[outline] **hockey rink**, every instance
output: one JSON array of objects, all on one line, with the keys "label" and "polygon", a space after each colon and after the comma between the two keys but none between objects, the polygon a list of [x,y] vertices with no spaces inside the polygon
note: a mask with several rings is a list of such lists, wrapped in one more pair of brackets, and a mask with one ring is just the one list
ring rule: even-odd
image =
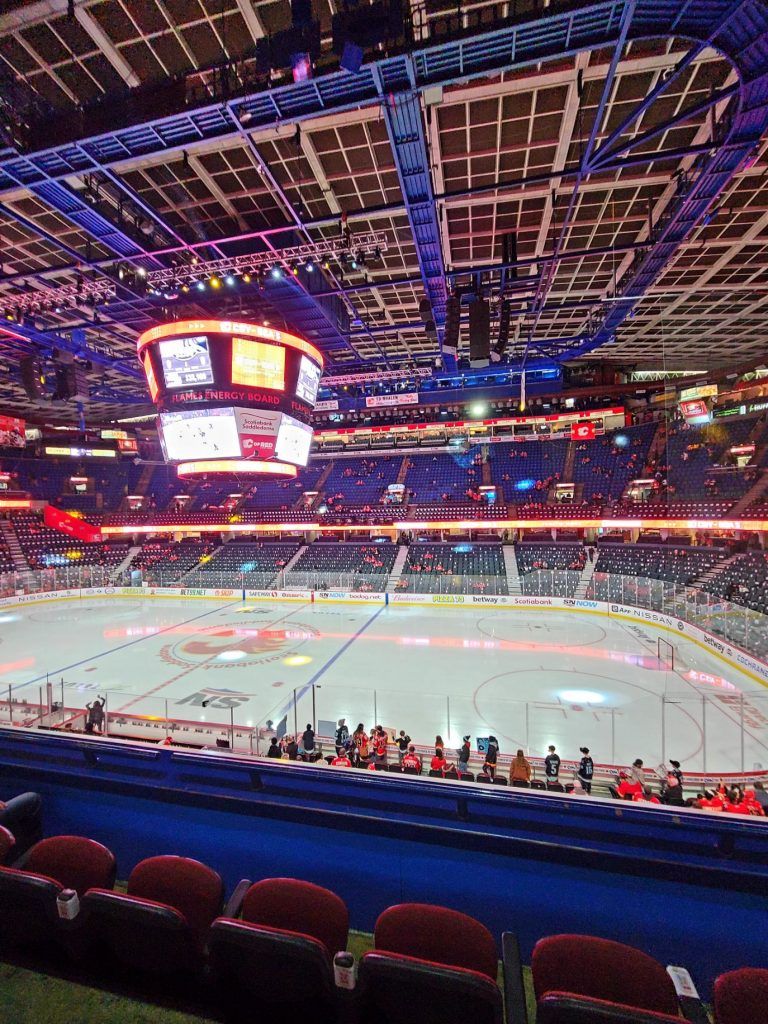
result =
[{"label": "hockey rink", "polygon": [[[688,770],[735,771],[768,765],[768,689],[685,638],[656,632],[651,626],[618,621],[602,615],[523,609],[471,609],[286,602],[124,598],[65,600],[0,608],[0,684],[3,696],[37,702],[48,681],[67,708],[81,708],[98,694],[106,696],[109,718],[129,713],[183,721],[277,727],[290,733],[314,720],[323,735],[343,716],[352,732],[358,722],[406,730],[417,742],[429,745],[439,733],[450,748],[460,745],[462,735],[499,737],[502,753],[522,749],[541,756],[552,742],[564,759],[579,759],[578,747],[588,745],[596,762],[628,763],[640,756],[650,768],[673,756]],[[674,642],[674,668],[656,654],[659,634]]]}]

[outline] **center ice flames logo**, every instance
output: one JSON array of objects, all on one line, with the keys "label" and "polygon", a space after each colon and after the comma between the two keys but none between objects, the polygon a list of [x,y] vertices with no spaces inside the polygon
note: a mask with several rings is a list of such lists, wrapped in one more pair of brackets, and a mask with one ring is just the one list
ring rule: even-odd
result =
[{"label": "center ice flames logo", "polygon": [[193,636],[180,639],[163,647],[159,656],[167,663],[185,667],[193,666],[209,669],[234,668],[264,664],[281,659],[318,635],[311,627],[297,624],[289,629],[258,629],[249,624],[237,624],[224,627],[213,627],[195,631]]}]

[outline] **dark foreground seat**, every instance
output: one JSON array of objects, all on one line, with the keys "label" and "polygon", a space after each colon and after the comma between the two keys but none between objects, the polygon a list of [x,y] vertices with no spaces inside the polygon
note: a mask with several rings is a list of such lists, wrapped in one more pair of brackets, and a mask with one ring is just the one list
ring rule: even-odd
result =
[{"label": "dark foreground seat", "polygon": [[224,893],[221,877],[212,869],[195,860],[176,856],[158,856],[141,861],[130,874],[126,895],[99,888],[91,888],[83,898],[81,912],[82,937],[85,956],[101,964],[153,975],[199,978],[203,965],[204,945],[211,923],[221,911]]},{"label": "dark foreground seat", "polygon": [[6,950],[34,947],[59,948],[65,930],[58,916],[57,898],[64,889],[75,889],[81,898],[90,887],[112,888],[115,879],[116,865],[114,855],[100,843],[83,837],[62,836],[43,839],[31,848],[16,868],[0,867],[0,946]]},{"label": "dark foreground seat", "polygon": [[209,959],[212,977],[231,1020],[252,1020],[254,1006],[267,1016],[271,1010],[290,1019],[301,1019],[310,1006],[313,1021],[335,1020],[336,994],[333,971],[333,957],[336,952],[346,950],[349,920],[346,905],[335,893],[309,882],[285,878],[262,880],[251,886],[243,900],[240,919],[220,917],[212,924],[209,940]]},{"label": "dark foreground seat", "polygon": [[629,1024],[663,1024],[680,1019],[680,1008],[674,984],[662,965],[644,952],[618,942],[590,936],[565,934],[542,939],[534,947],[531,964],[532,977],[537,1003],[537,1024],[599,1024],[603,1021],[625,1021]]},{"label": "dark foreground seat", "polygon": [[451,1022],[470,1021],[474,1024],[501,1024],[503,1017],[502,995],[497,983],[498,957],[493,937],[483,925],[467,915],[447,908],[418,904],[403,904],[384,911],[377,920],[374,938],[376,951],[364,954],[359,966],[358,997],[362,1007],[374,1007],[377,1024],[402,1024],[403,1007],[408,1007],[408,1016],[422,1024],[447,1024]]},{"label": "dark foreground seat", "polygon": [[768,1017],[768,969],[754,968],[743,968],[722,975],[716,979],[714,987],[714,1010],[716,1024],[764,1024]]}]

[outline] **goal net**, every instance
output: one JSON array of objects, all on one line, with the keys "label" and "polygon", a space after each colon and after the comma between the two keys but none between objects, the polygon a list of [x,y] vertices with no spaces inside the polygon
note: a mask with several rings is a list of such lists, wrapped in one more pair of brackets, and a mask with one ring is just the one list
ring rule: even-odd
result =
[{"label": "goal net", "polygon": [[675,649],[673,645],[660,636],[657,640],[657,656],[660,666],[670,670],[674,670],[675,664]]}]

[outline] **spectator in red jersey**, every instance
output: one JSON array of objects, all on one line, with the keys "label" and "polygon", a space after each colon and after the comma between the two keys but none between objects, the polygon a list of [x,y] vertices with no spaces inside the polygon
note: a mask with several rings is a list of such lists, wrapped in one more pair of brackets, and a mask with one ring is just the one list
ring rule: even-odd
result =
[{"label": "spectator in red jersey", "polygon": [[703,794],[696,799],[694,806],[714,812],[721,813],[724,809],[724,802],[719,793],[714,793],[709,790],[705,790]]},{"label": "spectator in red jersey", "polygon": [[632,798],[634,802],[648,802],[654,804],[660,804],[660,800],[653,792],[649,786],[647,786],[642,788],[640,792],[634,794]]},{"label": "spectator in red jersey", "polygon": [[415,747],[412,743],[408,748],[408,752],[404,756],[402,762],[403,769],[415,769],[420,774],[422,770],[422,763],[415,751]]},{"label": "spectator in red jersey", "polygon": [[437,747],[435,750],[435,755],[431,758],[430,769],[433,771],[440,771],[444,776],[447,771],[455,769],[455,764],[447,761],[445,757],[443,748]]},{"label": "spectator in red jersey", "polygon": [[352,768],[352,762],[343,750],[331,760],[330,765],[336,767],[345,767]]},{"label": "spectator in red jersey", "polygon": [[754,816],[765,816],[765,812],[759,801],[757,800],[755,790],[751,788],[747,788],[744,792],[744,799],[748,809],[748,813]]},{"label": "spectator in red jersey", "polygon": [[360,723],[353,734],[352,739],[357,752],[357,761],[367,763],[369,755],[369,738],[362,723]]},{"label": "spectator in red jersey", "polygon": [[383,764],[387,764],[387,752],[388,738],[384,729],[380,725],[376,727],[375,735],[372,738],[374,757],[373,759],[375,763]]},{"label": "spectator in red jersey", "polygon": [[632,799],[643,792],[643,787],[639,782],[631,780],[626,772],[620,772],[619,778],[620,780],[616,790],[618,796],[622,799]]}]

